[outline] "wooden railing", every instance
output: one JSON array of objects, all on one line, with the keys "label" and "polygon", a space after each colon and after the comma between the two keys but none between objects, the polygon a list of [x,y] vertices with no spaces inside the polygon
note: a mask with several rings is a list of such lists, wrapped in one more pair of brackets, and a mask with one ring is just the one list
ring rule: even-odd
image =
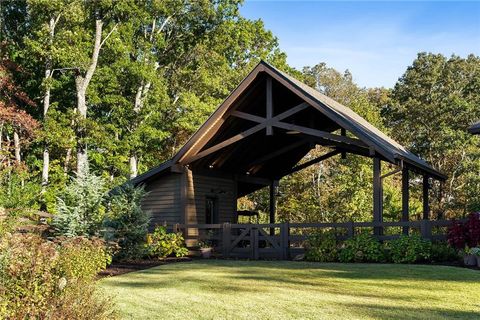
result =
[{"label": "wooden railing", "polygon": [[188,245],[193,247],[200,241],[208,242],[215,248],[215,252],[225,258],[235,257],[256,259],[264,258],[287,259],[304,251],[303,246],[309,236],[320,230],[333,230],[338,240],[344,240],[351,237],[360,232],[365,231],[373,233],[374,228],[378,228],[383,231],[381,235],[374,235],[379,241],[392,240],[397,238],[404,234],[417,234],[426,239],[435,240],[445,240],[447,228],[452,222],[448,220],[420,220],[418,221],[394,222],[384,222],[380,223],[372,222],[319,223],[294,223],[258,224],[232,224],[228,223],[218,224],[176,224],[170,227],[173,231],[182,232]]}]

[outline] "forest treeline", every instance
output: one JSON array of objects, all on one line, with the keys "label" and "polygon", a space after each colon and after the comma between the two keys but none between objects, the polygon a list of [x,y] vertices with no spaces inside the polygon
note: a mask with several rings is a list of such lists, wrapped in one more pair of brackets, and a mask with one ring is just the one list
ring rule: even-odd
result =
[{"label": "forest treeline", "polygon": [[[445,184],[432,183],[432,216],[460,217],[471,211],[480,210],[480,140],[467,132],[467,127],[480,117],[480,56],[460,57],[420,52],[392,89],[358,87],[348,70],[342,73],[327,66],[319,55],[317,65],[298,70],[290,67],[275,35],[266,29],[262,21],[245,19],[240,13],[241,1],[223,0],[102,0],[92,1],[70,0],[28,0],[24,1],[1,1],[0,124],[0,206],[7,208],[40,208],[54,213],[56,196],[74,176],[88,169],[104,179],[108,188],[120,184],[170,158],[255,65],[262,59],[287,72],[354,110],[380,129],[449,176]],[[350,155],[345,159],[330,159],[280,181],[279,213],[282,219],[306,221],[370,220],[372,208],[372,159]],[[400,176],[392,176],[385,181],[384,208],[386,219],[398,220],[401,214]],[[412,197],[411,216],[419,216],[421,209],[418,176],[411,179]],[[266,209],[267,203],[264,191],[241,201],[241,206]],[[320,147],[311,153],[323,152]]]}]

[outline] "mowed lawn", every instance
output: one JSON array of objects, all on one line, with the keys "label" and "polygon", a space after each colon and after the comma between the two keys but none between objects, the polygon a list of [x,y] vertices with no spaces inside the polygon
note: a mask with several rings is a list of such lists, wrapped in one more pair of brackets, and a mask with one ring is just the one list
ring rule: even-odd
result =
[{"label": "mowed lawn", "polygon": [[199,260],[198,261],[169,264],[150,269],[101,280],[100,285],[113,295],[121,317],[125,319],[480,319],[480,271],[441,266],[372,264],[327,264],[296,262]]}]

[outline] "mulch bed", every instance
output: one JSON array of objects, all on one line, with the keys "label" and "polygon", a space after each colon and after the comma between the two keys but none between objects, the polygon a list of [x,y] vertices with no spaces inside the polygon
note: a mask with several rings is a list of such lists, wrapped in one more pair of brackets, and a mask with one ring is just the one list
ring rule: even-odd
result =
[{"label": "mulch bed", "polygon": [[113,263],[105,270],[99,273],[97,277],[101,278],[115,276],[135,271],[143,270],[157,266],[171,263],[175,263],[191,261],[192,259],[187,257],[177,258],[171,257],[164,260],[155,260],[151,259],[147,260],[138,260],[126,261],[117,263]]},{"label": "mulch bed", "polygon": [[[105,270],[99,273],[98,278],[101,278],[115,276],[127,273],[146,269],[158,266],[172,263],[176,263],[192,261],[192,258],[188,257],[177,258],[173,257],[169,257],[164,260],[155,260],[151,259],[145,260],[138,260],[126,261],[119,263],[113,263]],[[460,261],[453,261],[449,262],[439,262],[428,264],[431,265],[439,265],[456,267],[473,269],[476,270],[480,270],[480,268],[476,267],[472,267],[463,265]]]}]

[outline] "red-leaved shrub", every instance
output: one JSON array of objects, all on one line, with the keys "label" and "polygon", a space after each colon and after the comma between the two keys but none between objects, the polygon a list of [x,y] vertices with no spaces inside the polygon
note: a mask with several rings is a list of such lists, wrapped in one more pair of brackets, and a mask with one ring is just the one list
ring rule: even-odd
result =
[{"label": "red-leaved shrub", "polygon": [[466,238],[467,244],[470,248],[478,246],[480,243],[480,213],[476,212],[478,213],[471,213],[468,217],[468,219],[465,225]]},{"label": "red-leaved shrub", "polygon": [[480,212],[469,214],[467,221],[463,223],[459,221],[454,221],[448,230],[447,238],[450,245],[458,249],[463,249],[466,245],[471,248],[480,245]]},{"label": "red-leaved shrub", "polygon": [[448,243],[453,247],[459,249],[463,249],[465,246],[466,241],[465,236],[465,229],[463,223],[459,221],[453,221],[451,225],[449,226],[447,235]]}]

